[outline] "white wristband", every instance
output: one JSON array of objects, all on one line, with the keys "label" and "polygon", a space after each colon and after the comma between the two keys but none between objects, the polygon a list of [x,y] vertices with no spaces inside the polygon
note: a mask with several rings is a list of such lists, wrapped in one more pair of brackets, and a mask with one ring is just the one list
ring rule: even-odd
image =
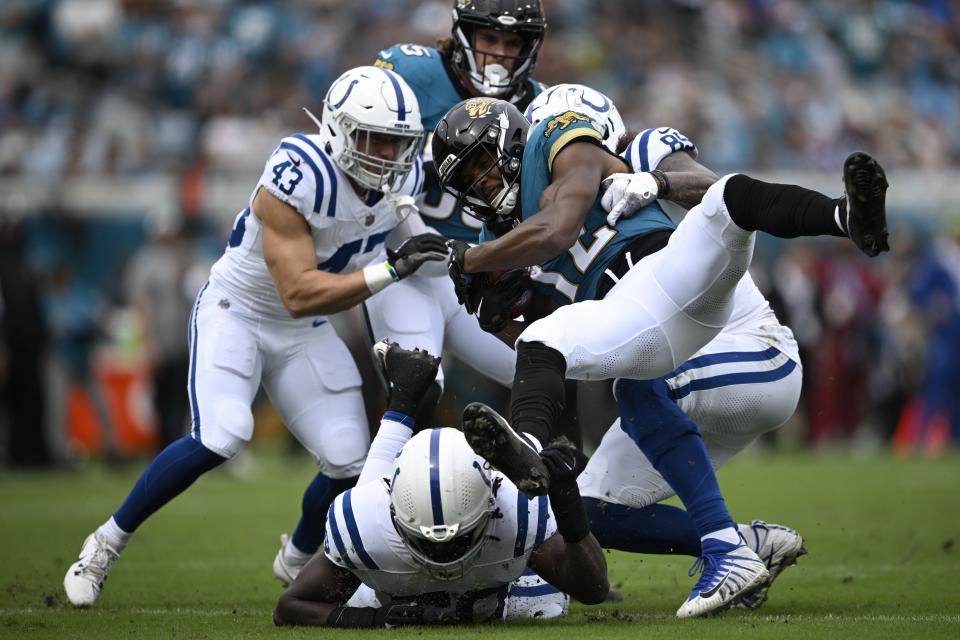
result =
[{"label": "white wristband", "polygon": [[371,294],[375,294],[395,282],[399,280],[394,269],[388,262],[384,262],[371,265],[364,268],[363,273],[366,284]]}]

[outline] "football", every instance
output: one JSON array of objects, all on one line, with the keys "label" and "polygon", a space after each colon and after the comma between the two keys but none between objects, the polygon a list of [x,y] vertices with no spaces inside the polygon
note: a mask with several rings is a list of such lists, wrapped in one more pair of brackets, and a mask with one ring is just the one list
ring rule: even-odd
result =
[{"label": "football", "polygon": [[533,292],[529,268],[518,268],[514,269],[493,271],[485,274],[484,287],[511,286],[521,286],[525,289],[511,309],[509,314],[511,319],[515,319],[523,315],[529,307],[533,299]]}]

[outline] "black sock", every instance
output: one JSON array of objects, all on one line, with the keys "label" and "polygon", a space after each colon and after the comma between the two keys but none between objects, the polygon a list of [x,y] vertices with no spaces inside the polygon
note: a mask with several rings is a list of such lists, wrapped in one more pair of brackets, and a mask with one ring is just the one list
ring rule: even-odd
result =
[{"label": "black sock", "polygon": [[725,185],[723,198],[730,216],[739,227],[748,231],[762,231],[774,236],[784,238],[826,235],[845,237],[846,233],[836,227],[835,208],[841,206],[840,224],[846,224],[845,198],[832,199],[818,192],[798,186],[763,182],[738,173],[729,179]]},{"label": "black sock", "polygon": [[559,352],[540,343],[520,342],[517,349],[517,363],[511,401],[511,421],[515,431],[529,434],[537,438],[542,446],[546,446],[552,439],[554,425],[563,410],[565,394],[565,360]]}]

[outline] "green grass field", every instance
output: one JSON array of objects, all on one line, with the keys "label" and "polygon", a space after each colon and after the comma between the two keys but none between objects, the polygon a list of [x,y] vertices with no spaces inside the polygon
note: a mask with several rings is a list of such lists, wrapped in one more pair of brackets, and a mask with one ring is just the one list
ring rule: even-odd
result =
[{"label": "green grass field", "polygon": [[[867,637],[874,638],[960,638],[960,458],[903,461],[886,458],[779,456],[738,459],[719,476],[736,519],[761,518],[794,526],[806,536],[809,553],[777,583],[765,608],[755,612],[732,611],[708,620],[679,621],[672,616],[693,581],[685,574],[693,559],[609,554],[611,582],[619,587],[626,599],[599,607],[573,606],[570,616],[559,621],[456,629],[411,629],[360,633],[362,637],[413,637],[580,638],[762,637],[767,638]],[[292,530],[298,514],[300,493],[314,472],[305,458],[290,460],[268,452],[255,452],[252,473],[241,481],[217,470],[146,523],[119,561],[96,608],[72,611],[62,594],[61,579],[86,534],[108,517],[123,497],[143,465],[118,473],[94,468],[82,473],[0,474],[0,594],[0,637],[99,638],[126,637],[149,638],[344,637],[346,633],[312,629],[276,629],[270,615],[281,589],[270,574],[280,532]]]}]

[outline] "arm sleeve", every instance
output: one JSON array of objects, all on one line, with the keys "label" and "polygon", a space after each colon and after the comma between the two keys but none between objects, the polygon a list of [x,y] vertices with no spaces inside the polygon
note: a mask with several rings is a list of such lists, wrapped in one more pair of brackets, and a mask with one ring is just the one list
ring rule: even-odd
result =
[{"label": "arm sleeve", "polygon": [[388,477],[394,461],[407,441],[412,437],[412,431],[413,421],[411,417],[393,412],[387,412],[382,419],[376,435],[372,442],[363,468],[358,479],[357,487],[369,482],[378,482],[381,478]]},{"label": "arm sleeve", "polygon": [[645,172],[654,170],[664,158],[675,152],[684,151],[691,152],[696,159],[698,151],[696,146],[685,136],[674,128],[665,127],[647,129],[638,134],[624,152],[623,156],[634,172]]}]

